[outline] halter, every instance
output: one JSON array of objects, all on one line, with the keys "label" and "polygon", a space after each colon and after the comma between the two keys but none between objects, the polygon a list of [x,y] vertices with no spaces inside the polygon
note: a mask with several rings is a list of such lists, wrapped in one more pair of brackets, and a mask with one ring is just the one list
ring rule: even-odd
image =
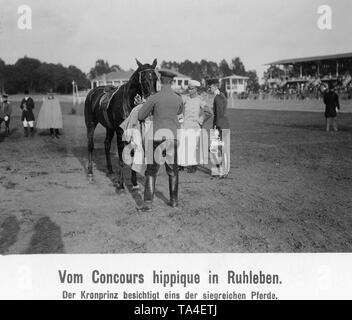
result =
[{"label": "halter", "polygon": [[[130,84],[131,78],[128,83],[124,84],[123,93],[123,108],[124,114],[123,118],[125,119],[128,117],[129,111],[129,102],[127,98],[126,100],[126,96],[128,88],[127,88]],[[143,97],[145,97],[142,83],[142,73],[149,71],[154,71],[155,74],[155,69],[150,68],[138,72],[139,77],[138,82],[141,88],[141,92]]]},{"label": "halter", "polygon": [[150,69],[146,69],[138,72],[139,76],[139,82],[141,89],[142,96],[145,97],[142,83],[142,73],[149,71],[153,71],[155,75],[155,69],[149,68]]}]

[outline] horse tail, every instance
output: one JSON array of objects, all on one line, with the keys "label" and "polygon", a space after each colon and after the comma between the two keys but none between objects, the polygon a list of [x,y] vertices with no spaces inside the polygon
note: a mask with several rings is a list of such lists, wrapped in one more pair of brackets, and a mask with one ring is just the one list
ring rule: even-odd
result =
[{"label": "horse tail", "polygon": [[96,92],[96,88],[95,88],[91,90],[90,90],[86,97],[85,101],[85,105],[84,112],[86,126],[88,127],[90,123],[95,122],[94,119],[94,111],[93,100],[92,98],[95,92]]}]

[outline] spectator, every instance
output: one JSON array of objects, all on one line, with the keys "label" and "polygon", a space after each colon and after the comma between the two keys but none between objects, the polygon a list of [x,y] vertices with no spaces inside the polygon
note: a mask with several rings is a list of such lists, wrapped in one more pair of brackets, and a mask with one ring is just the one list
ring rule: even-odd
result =
[{"label": "spectator", "polygon": [[28,138],[28,126],[30,127],[31,135],[32,137],[34,134],[34,124],[35,118],[33,112],[34,107],[35,107],[33,99],[29,96],[29,91],[25,89],[24,95],[25,93],[25,97],[22,99],[20,107],[22,109],[22,113],[21,120],[23,122],[24,132],[24,136]]},{"label": "spectator", "polygon": [[60,134],[59,129],[63,129],[63,124],[61,108],[59,101],[54,97],[53,90],[50,90],[47,97],[43,102],[42,106],[38,115],[37,124],[37,129],[50,129],[50,135],[53,139],[55,137],[59,139]]},{"label": "spectator", "polygon": [[337,94],[333,89],[333,86],[330,82],[329,85],[328,89],[324,94],[323,100],[325,105],[326,128],[326,132],[330,131],[330,127],[332,124],[334,132],[338,131],[337,120],[336,121],[337,113],[337,112],[340,108],[339,102],[339,98]]},{"label": "spectator", "polygon": [[7,94],[3,94],[3,102],[0,103],[0,133],[1,131],[1,125],[3,121],[5,124],[5,134],[8,136],[10,132],[9,127],[11,114],[12,112],[12,108],[9,102],[8,101],[8,96]]}]

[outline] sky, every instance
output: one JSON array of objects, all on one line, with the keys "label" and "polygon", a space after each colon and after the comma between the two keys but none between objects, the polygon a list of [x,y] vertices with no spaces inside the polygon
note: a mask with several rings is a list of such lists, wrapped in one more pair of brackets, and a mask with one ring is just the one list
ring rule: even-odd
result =
[{"label": "sky", "polygon": [[[240,57],[247,70],[256,70],[261,78],[267,63],[281,59],[339,53],[352,52],[352,20],[350,15],[352,8],[352,0],[176,0],[10,0],[0,0],[0,59],[12,64],[25,55],[47,62],[78,66],[83,72],[88,72],[98,58],[107,60],[110,65],[119,64],[123,69],[136,68],[135,57],[144,63],[150,63],[157,57],[159,64],[163,60],[180,62],[185,60],[198,61],[204,59],[219,62],[225,58],[229,63],[233,57]],[[17,24],[19,18],[18,7],[24,4],[32,8],[32,30],[20,30]],[[317,23],[319,18],[318,9],[322,5],[329,5],[332,10],[332,30],[319,30]]]}]

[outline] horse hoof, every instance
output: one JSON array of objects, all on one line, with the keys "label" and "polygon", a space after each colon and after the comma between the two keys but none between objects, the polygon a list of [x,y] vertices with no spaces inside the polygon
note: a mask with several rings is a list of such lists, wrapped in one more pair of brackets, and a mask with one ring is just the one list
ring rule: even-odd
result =
[{"label": "horse hoof", "polygon": [[117,183],[116,188],[117,186],[117,189],[121,190],[125,189],[125,187],[123,183]]}]

